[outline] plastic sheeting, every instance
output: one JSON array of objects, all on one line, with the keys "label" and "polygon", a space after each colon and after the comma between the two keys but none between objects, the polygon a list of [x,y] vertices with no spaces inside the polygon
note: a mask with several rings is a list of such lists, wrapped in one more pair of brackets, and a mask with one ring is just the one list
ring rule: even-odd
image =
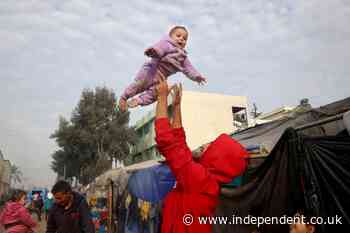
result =
[{"label": "plastic sheeting", "polygon": [[[293,216],[296,212],[301,210],[308,216],[322,217],[326,219],[337,215],[342,217],[342,224],[350,224],[350,201],[349,197],[350,193],[350,136],[330,136],[318,137],[300,136],[290,127],[284,133],[266,160],[251,174],[249,182],[238,188],[233,190],[224,189],[221,202],[217,209],[216,215],[232,218],[232,215],[243,217],[250,215],[254,216],[271,217]],[[214,232],[231,232],[248,233],[256,229],[255,225],[223,224],[214,226]],[[259,232],[289,232],[288,224],[281,225],[265,225],[259,228]],[[340,225],[316,225],[316,232],[329,232]]]},{"label": "plastic sheeting", "polygon": [[168,166],[164,164],[160,164],[162,165],[157,165],[149,168],[140,170],[135,172],[130,176],[128,184],[128,189],[130,193],[136,197],[149,202],[156,203],[163,199],[168,192],[174,187],[175,181],[175,177],[171,172]]},{"label": "plastic sheeting", "polygon": [[347,112],[343,115],[343,119],[345,127],[350,135],[350,111],[349,111]]}]

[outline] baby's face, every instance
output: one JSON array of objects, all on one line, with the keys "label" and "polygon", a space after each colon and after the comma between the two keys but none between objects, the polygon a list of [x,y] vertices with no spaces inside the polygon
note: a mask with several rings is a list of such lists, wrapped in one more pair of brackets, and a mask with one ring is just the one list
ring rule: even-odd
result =
[{"label": "baby's face", "polygon": [[184,48],[186,45],[188,36],[187,32],[183,29],[181,28],[176,29],[173,33],[172,31],[172,34],[170,36],[177,44],[180,48]]}]

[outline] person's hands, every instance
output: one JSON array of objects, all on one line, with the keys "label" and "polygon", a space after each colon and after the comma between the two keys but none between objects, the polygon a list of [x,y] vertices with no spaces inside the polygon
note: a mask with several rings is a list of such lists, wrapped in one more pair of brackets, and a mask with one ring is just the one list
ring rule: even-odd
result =
[{"label": "person's hands", "polygon": [[181,104],[182,94],[182,85],[181,83],[177,85],[175,85],[173,86],[172,91],[172,104],[174,107],[179,105]]},{"label": "person's hands", "polygon": [[164,75],[161,74],[161,72],[158,72],[158,80],[156,88],[157,97],[159,98],[162,97],[168,98],[167,97],[172,89],[175,87],[173,85],[170,89],[168,86],[167,81]]},{"label": "person's hands", "polygon": [[197,76],[197,81],[199,85],[205,85],[207,83],[207,79],[205,77],[199,76],[198,78]]},{"label": "person's hands", "polygon": [[145,55],[153,58],[158,57],[158,55],[155,49],[153,48],[149,48],[145,50]]},{"label": "person's hands", "polygon": [[121,112],[126,112],[128,107],[127,102],[127,101],[121,98],[120,97],[118,107]]}]

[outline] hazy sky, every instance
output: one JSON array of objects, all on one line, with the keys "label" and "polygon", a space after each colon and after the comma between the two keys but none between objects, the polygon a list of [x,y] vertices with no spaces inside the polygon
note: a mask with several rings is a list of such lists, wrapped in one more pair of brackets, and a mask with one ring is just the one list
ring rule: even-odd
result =
[{"label": "hazy sky", "polygon": [[[350,93],[350,0],[324,0],[233,0],[149,1],[81,0],[0,0],[0,148],[6,157],[21,168],[28,184],[45,185],[52,183],[55,176],[50,169],[50,155],[57,147],[48,136],[57,128],[59,114],[69,118],[72,110],[78,102],[82,89],[105,85],[119,94],[132,79],[146,58],[143,54],[144,49],[155,42],[168,31],[171,25],[180,24],[187,26],[190,33],[187,49],[192,62],[208,80],[208,86],[199,87],[179,74],[171,78],[172,83],[181,80],[187,90],[221,93],[231,95],[246,95],[251,103],[256,102],[261,111],[269,111],[282,105],[296,105],[302,97],[309,98],[312,105],[317,106],[347,97]],[[147,108],[132,111],[133,122],[145,113]]]}]

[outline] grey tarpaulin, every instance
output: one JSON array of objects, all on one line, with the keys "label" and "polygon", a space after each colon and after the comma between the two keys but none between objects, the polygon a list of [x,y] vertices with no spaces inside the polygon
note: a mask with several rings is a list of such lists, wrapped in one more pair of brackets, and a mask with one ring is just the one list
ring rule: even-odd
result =
[{"label": "grey tarpaulin", "polygon": [[350,111],[349,111],[347,112],[343,115],[344,125],[350,135]]},{"label": "grey tarpaulin", "polygon": [[[347,216],[349,210],[344,208],[349,205],[341,196],[348,197],[347,193],[350,186],[348,182],[342,180],[349,180],[348,175],[341,172],[350,170],[348,161],[349,149],[338,135],[350,135],[343,129],[346,129],[346,120],[338,120],[300,131],[304,136],[300,137],[291,129],[284,131],[289,127],[294,128],[346,112],[350,110],[350,97],[339,101],[307,111],[293,113],[283,119],[257,126],[232,134],[234,138],[244,145],[263,145],[272,153],[265,159],[259,159],[245,176],[244,185],[237,189],[222,189],[221,201],[216,212],[216,216],[227,216],[231,219],[233,214],[244,216],[248,214],[264,215],[289,214],[294,212],[299,208],[303,208],[315,215],[315,212],[332,214],[329,208],[334,207],[334,211],[342,212],[343,217]],[[230,224],[214,226],[214,233],[229,232],[252,232],[256,226]],[[343,153],[339,150],[323,154],[317,153],[326,145],[337,145],[336,140],[340,143],[333,148],[343,148]],[[288,232],[287,226],[276,226],[276,229],[271,229],[267,232]],[[315,208],[317,200],[322,197],[321,201],[328,204],[319,208]],[[298,156],[306,153],[297,153],[301,150],[309,150],[308,156]],[[332,161],[332,166],[325,162],[325,156]],[[305,182],[305,191],[300,183]],[[341,179],[333,180],[334,176],[343,178]],[[342,208],[337,208],[340,200]],[[334,161],[340,166],[334,166]],[[321,170],[324,174],[318,176]],[[341,188],[334,188],[335,184]],[[330,144],[329,140],[334,140]]]},{"label": "grey tarpaulin", "polygon": [[[244,217],[249,215],[258,216],[280,217],[285,215],[292,216],[299,210],[303,210],[308,216],[320,216],[325,218],[331,216],[342,216],[343,224],[350,224],[350,201],[349,197],[350,193],[350,136],[329,136],[315,137],[297,134],[294,129],[288,128],[283,134],[278,142],[265,161],[254,172],[247,183],[237,189],[224,192],[222,196],[221,203],[217,209],[216,215],[232,217],[232,215]],[[253,232],[255,225],[234,224],[214,225],[214,232]],[[265,225],[260,228],[260,232],[288,232],[288,225]],[[317,232],[328,232],[338,226],[330,225],[317,225]]]}]

